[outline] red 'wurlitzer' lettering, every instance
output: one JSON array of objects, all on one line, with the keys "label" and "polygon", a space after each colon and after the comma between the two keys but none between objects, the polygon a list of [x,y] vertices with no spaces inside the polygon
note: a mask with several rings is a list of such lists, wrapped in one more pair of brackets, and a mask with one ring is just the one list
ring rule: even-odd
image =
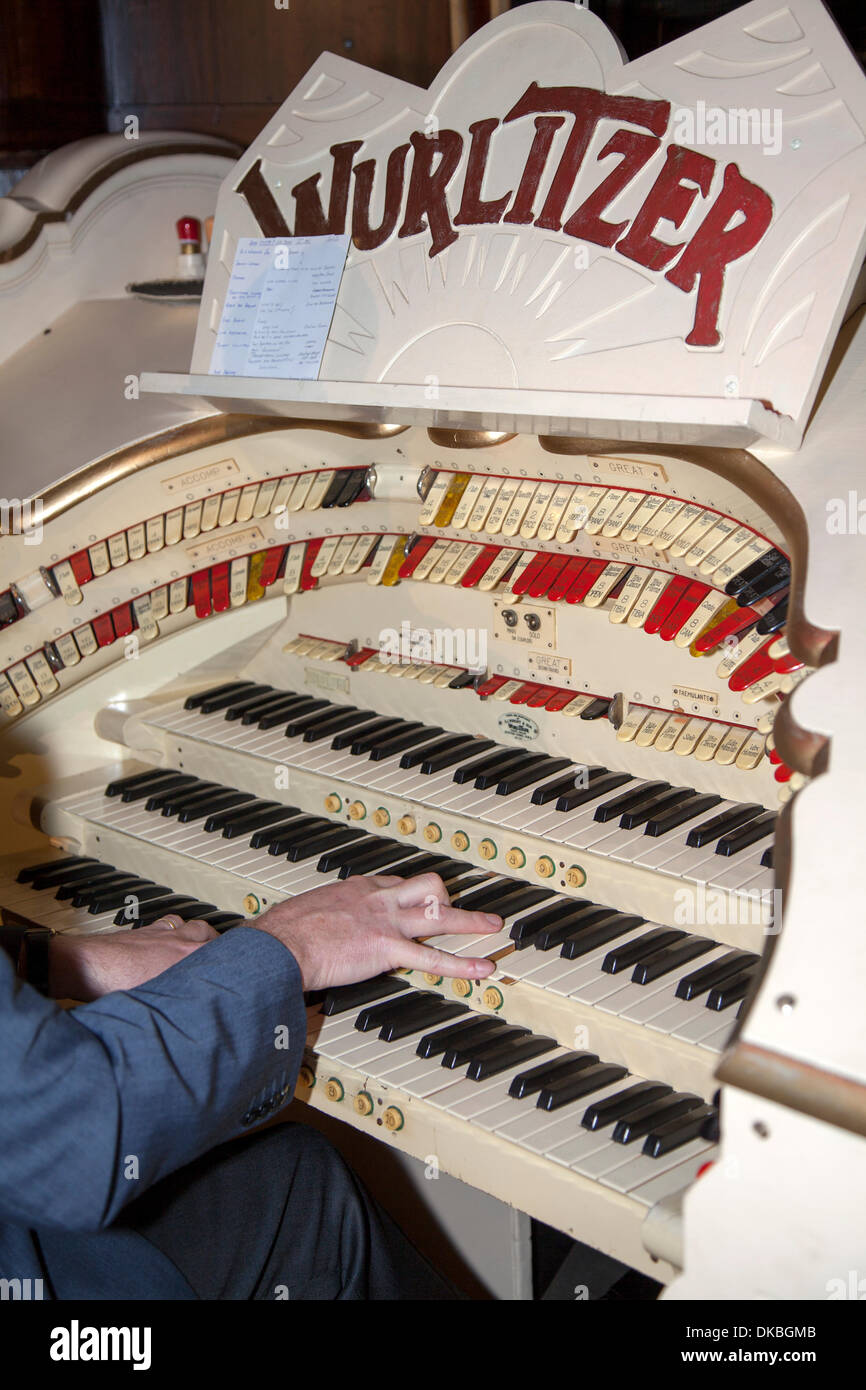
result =
[{"label": "red 'wurlitzer' lettering", "polygon": [[445,130],[434,136],[425,136],[416,132],[409,137],[415,152],[407,197],[406,214],[398,235],[404,237],[422,232],[428,224],[432,240],[428,255],[433,258],[458,238],[451,224],[446,199],[446,190],[459,162],[463,145],[462,137],[454,130]]}]

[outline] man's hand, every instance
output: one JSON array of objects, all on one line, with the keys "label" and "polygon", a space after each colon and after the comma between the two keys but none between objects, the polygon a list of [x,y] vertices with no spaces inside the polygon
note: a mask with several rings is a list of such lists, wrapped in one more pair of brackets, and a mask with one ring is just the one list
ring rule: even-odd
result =
[{"label": "man's hand", "polygon": [[70,937],[60,934],[52,939],[50,951],[50,994],[55,998],[89,1001],[115,991],[129,990],[157,976],[219,934],[206,923],[197,919],[185,922],[177,915],[170,914],[156,922],[134,930],[120,929],[115,932],[86,936]]},{"label": "man's hand", "polygon": [[457,957],[420,942],[415,938],[461,933],[475,936],[502,930],[502,919],[498,916],[452,908],[443,881],[433,873],[406,879],[390,876],[356,876],[308,891],[273,907],[247,925],[273,934],[291,951],[299,965],[305,991],[338,986],[364,980],[385,971],[407,967],[444,976],[480,979],[490,975],[496,967],[485,958]]}]

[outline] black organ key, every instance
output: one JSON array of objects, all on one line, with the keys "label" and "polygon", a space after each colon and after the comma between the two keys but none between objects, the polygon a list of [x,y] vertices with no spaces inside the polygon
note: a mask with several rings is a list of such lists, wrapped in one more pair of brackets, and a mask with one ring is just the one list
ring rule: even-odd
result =
[{"label": "black organ key", "polygon": [[247,803],[250,798],[247,794],[229,790],[207,794],[202,797],[197,797],[184,805],[178,813],[178,822],[183,823],[188,823],[222,811],[236,808]]},{"label": "black organ key", "polygon": [[433,1024],[444,1023],[450,1018],[468,1011],[467,1006],[461,1004],[457,1001],[447,1001],[438,996],[432,996],[426,1003],[423,1009],[419,1007],[409,1015],[403,1015],[388,1020],[382,1025],[379,1035],[380,1039],[387,1042],[398,1041],[419,1032]]},{"label": "black organ key", "polygon": [[471,1060],[467,1072],[467,1080],[483,1081],[527,1060],[554,1049],[557,1045],[554,1039],[530,1033],[527,1037],[515,1040],[495,1041]]},{"label": "black organ key", "polygon": [[[531,801],[533,805],[543,805],[575,789],[577,772],[575,765],[575,770],[565,776],[556,777],[536,788],[532,794]],[[598,772],[603,769],[591,768],[588,773]]]},{"label": "black organ key", "polygon": [[423,1058],[429,1058],[442,1055],[453,1046],[493,1036],[502,1025],[500,1021],[492,1017],[475,1017],[464,1019],[456,1023],[427,1034],[421,1038],[416,1049],[416,1054]]},{"label": "black organ key", "polygon": [[[236,822],[244,815],[256,809],[276,805],[276,803],[266,803],[251,794],[246,794],[246,800],[230,808],[221,810],[209,816],[205,822],[203,829],[207,833],[215,833]],[[283,807],[288,815],[292,808]]]},{"label": "black organ key", "polygon": [[639,808],[656,796],[671,789],[670,784],[663,781],[650,781],[638,783],[616,797],[601,804],[594,813],[594,820],[605,823]]},{"label": "black organ key", "polygon": [[645,919],[635,915],[628,915],[616,912],[595,924],[590,924],[575,931],[563,942],[560,953],[564,959],[577,959],[596,950],[610,941],[627,934],[645,924]]},{"label": "black organ key", "polygon": [[645,1105],[625,1116],[616,1123],[611,1137],[615,1143],[627,1144],[645,1136],[654,1128],[657,1123],[681,1118],[689,1112],[702,1106],[701,1098],[692,1094],[675,1093],[658,1101]]},{"label": "black organ key", "polygon": [[607,715],[611,704],[611,700],[603,698],[596,698],[583,710],[579,716],[580,719],[586,721],[593,721]]},{"label": "black organ key", "polygon": [[251,709],[259,709],[268,701],[274,699],[277,693],[271,685],[257,686],[253,691],[243,694],[226,708],[224,718],[228,721],[234,721],[239,719]]},{"label": "black organ key", "polygon": [[409,993],[399,997],[369,1004],[361,1009],[354,1023],[355,1028],[364,1033],[380,1027],[394,1019],[402,1017],[410,1017],[427,1006],[432,1001],[444,1002],[440,995],[427,991],[413,990]]},{"label": "black organ key", "polygon": [[531,907],[549,895],[549,890],[532,887],[507,879],[484,886],[461,896],[453,905],[462,909],[496,912],[504,916]]},{"label": "black organ key", "polygon": [[201,919],[205,921],[220,934],[229,929],[244,924],[246,919],[242,916],[228,912],[217,911],[201,914]]},{"label": "black organ key", "polygon": [[[237,700],[239,692],[225,691],[219,694],[208,695],[198,706],[199,713],[206,715],[230,708]],[[262,686],[255,683],[247,682],[246,689],[239,693],[245,695],[266,694],[271,687]]]},{"label": "black organ key", "polygon": [[407,991],[409,987],[407,983],[388,975],[380,975],[371,979],[345,986],[336,987],[326,991],[322,1005],[322,1013],[327,1017],[350,1011],[372,1001]]},{"label": "black organ key", "polygon": [[746,997],[757,970],[757,964],[729,978],[710,990],[705,1006],[712,1011],[722,1011]]},{"label": "black organ key", "polygon": [[533,944],[533,938],[546,928],[551,928],[573,919],[581,908],[590,906],[589,900],[581,899],[572,899],[558,901],[520,918],[511,925],[510,936],[520,950]]},{"label": "black organ key", "polygon": [[761,866],[766,867],[773,867],[773,847],[769,847],[762,854],[760,862]]},{"label": "black organ key", "polygon": [[787,618],[788,600],[786,596],[760,619],[754,629],[762,636],[770,635],[784,628]]},{"label": "black organ key", "polygon": [[754,953],[733,950],[714,962],[709,963],[685,976],[680,980],[675,991],[676,997],[689,1001],[723,983],[754,963],[759,959]]},{"label": "black organ key", "polygon": [[194,793],[205,788],[212,788],[217,784],[204,782],[190,775],[186,780],[186,784],[154,791],[146,798],[144,809],[149,812],[160,810],[168,802]]},{"label": "black organ key", "polygon": [[113,865],[105,864],[98,860],[81,857],[72,857],[66,860],[54,861],[43,864],[29,866],[19,872],[16,881],[20,883],[30,882],[35,890],[40,890],[54,886],[106,875],[116,871]]},{"label": "black organ key", "polygon": [[634,1111],[650,1103],[672,1094],[673,1087],[665,1084],[647,1081],[642,1081],[628,1087],[615,1095],[594,1103],[587,1108],[581,1120],[582,1126],[593,1131],[610,1124],[614,1124]]},{"label": "black organ key", "polygon": [[340,707],[326,700],[313,701],[313,706],[303,711],[297,712],[292,712],[284,730],[285,737],[290,738],[296,737],[312,727],[316,727],[320,720],[324,720],[340,711]]},{"label": "black organ key", "polygon": [[241,715],[240,720],[242,727],[250,727],[257,724],[260,728],[271,728],[271,724],[264,725],[262,721],[272,715],[278,716],[274,721],[275,725],[280,722],[279,716],[285,711],[287,718],[289,713],[311,697],[291,692],[281,692],[265,698],[255,704]]},{"label": "black organ key", "polygon": [[613,948],[605,957],[602,963],[602,972],[609,974],[619,974],[623,969],[630,968],[646,956],[651,954],[655,951],[674,944],[684,938],[686,934],[681,930],[659,927],[630,942]]},{"label": "black organ key", "polygon": [[675,1118],[667,1117],[660,1123],[654,1124],[647,1134],[641,1151],[652,1158],[657,1158],[699,1137],[707,1137],[703,1132],[708,1120],[712,1120],[717,1113],[712,1105],[698,1104]]},{"label": "black organ key", "polygon": [[686,934],[683,939],[665,947],[660,948],[638,961],[632,973],[632,981],[637,984],[645,985],[678,969],[689,962],[713,949],[714,943],[709,939]]},{"label": "black organ key", "polygon": [[542,929],[536,934],[532,943],[540,950],[545,951],[561,945],[567,938],[593,926],[616,918],[620,915],[615,909],[599,906],[585,899],[575,899],[572,904],[574,911],[566,918],[561,918]]},{"label": "black organ key", "polygon": [[419,721],[409,721],[394,717],[384,721],[378,727],[374,726],[358,731],[350,747],[350,752],[354,756],[370,755],[379,744],[384,743],[398,734],[411,731],[416,732],[422,728],[423,724]]},{"label": "black organ key", "polygon": [[[88,888],[97,888],[101,884],[116,880],[122,873],[109,865],[98,866],[98,871],[84,872],[63,880],[57,886],[57,890],[54,894],[55,900],[59,902],[72,899],[76,893]],[[55,883],[47,884],[40,879],[36,879],[32,885],[37,890],[47,887],[52,887]]]},{"label": "black organ key", "polygon": [[661,813],[678,806],[695,795],[694,788],[674,788],[669,791],[661,793],[622,815],[619,824],[622,829],[632,829],[644,824]]},{"label": "black organ key", "polygon": [[350,479],[350,470],[338,470],[330,483],[320,504],[323,509],[330,509],[335,506],[347,483]]},{"label": "black organ key", "polygon": [[365,487],[367,470],[363,468],[355,468],[348,471],[348,475],[336,502],[336,506],[341,508],[351,505],[359,496]]},{"label": "black organ key", "polygon": [[114,925],[121,926],[141,926],[141,918],[142,904],[147,912],[156,907],[161,909],[163,900],[173,896],[172,889],[162,885],[153,885],[152,887],[136,889],[132,903],[124,899],[113,920]]},{"label": "black organ key", "polygon": [[222,831],[223,838],[235,838],[248,835],[257,830],[286,820],[289,813],[284,805],[277,803],[264,803],[248,810],[239,808],[245,812],[224,825]]},{"label": "black organ key", "polygon": [[163,771],[152,780],[145,783],[141,783],[134,787],[127,787],[120,791],[121,802],[126,804],[145,799],[155,791],[174,789],[188,785],[198,779],[174,772]]},{"label": "black organ key", "polygon": [[475,758],[457,768],[453,776],[454,782],[461,785],[471,781],[477,789],[484,789],[497,783],[507,772],[525,765],[534,760],[535,755],[529,754],[524,750],[500,747],[480,758]]},{"label": "black organ key", "polygon": [[464,761],[469,756],[482,753],[495,747],[494,741],[475,737],[459,736],[440,740],[418,751],[418,756],[408,753],[403,756],[400,763],[401,768],[408,768],[420,762],[419,772],[423,775],[432,775]]},{"label": "black organ key", "polygon": [[451,1069],[467,1064],[477,1055],[481,1053],[494,1042],[516,1041],[518,1038],[531,1036],[528,1029],[508,1026],[504,1021],[497,1019],[484,1020],[493,1026],[484,1033],[479,1032],[471,1036],[464,1035],[446,1048],[442,1060],[442,1066]]},{"label": "black organ key", "polygon": [[691,847],[699,848],[717,839],[761,813],[764,808],[758,803],[736,805],[720,813],[692,829],[686,837],[686,844]]},{"label": "black organ key", "polygon": [[544,777],[552,775],[571,765],[569,759],[563,758],[558,759],[545,756],[537,758],[533,764],[508,774],[498,785],[496,790],[497,795],[506,796],[521,790]]},{"label": "black organ key", "polygon": [[773,834],[776,820],[776,813],[766,812],[749,821],[738,829],[730,832],[721,839],[716,847],[716,853],[725,856],[731,856],[741,851],[761,839]]},{"label": "black organ key", "polygon": [[328,827],[312,834],[309,839],[305,837],[299,842],[291,845],[286,852],[287,859],[291,862],[300,862],[306,859],[321,855],[326,849],[349,843],[361,837],[365,833],[353,827],[330,824]]},{"label": "black organ key", "polygon": [[447,688],[452,689],[463,689],[481,679],[484,673],[480,672],[467,671],[459,672],[449,683]]},{"label": "black organ key", "polygon": [[348,707],[341,712],[318,721],[311,727],[307,728],[303,735],[303,741],[307,743],[316,742],[332,736],[345,729],[355,728],[375,718],[373,712],[352,707]]},{"label": "black organ key", "polygon": [[[202,797],[221,791],[218,783],[200,783],[196,782],[192,787],[182,788],[178,791],[160,794],[154,798],[150,798],[145,806],[146,810],[160,809],[163,816],[170,817],[178,813],[188,805],[195,805]],[[151,804],[156,800],[156,805]]]},{"label": "black organ key", "polygon": [[557,1080],[565,1080],[598,1063],[599,1059],[596,1054],[584,1052],[572,1054],[542,1063],[514,1077],[510,1083],[508,1095],[516,1099],[522,1099],[526,1096],[539,1093],[545,1086],[553,1084]]},{"label": "black organ key", "polygon": [[417,854],[417,848],[410,845],[389,844],[386,848],[378,849],[342,865],[338,871],[338,876],[342,879],[359,874],[375,874],[381,871],[387,872],[387,866],[393,862],[400,861]]},{"label": "black organ key", "polygon": [[[339,733],[332,739],[331,748],[335,751],[341,751],[348,748],[353,755],[357,755],[353,746],[359,737],[358,731],[349,729]],[[364,733],[369,736],[378,731],[384,732],[394,728],[394,720],[385,716],[380,716],[365,726]]]},{"label": "black organ key", "polygon": [[158,885],[147,882],[139,882],[131,888],[106,888],[103,893],[98,893],[90,900],[89,909],[91,913],[115,910],[120,910],[118,915],[127,921],[135,919],[140,904],[158,901],[171,895],[172,890],[164,885]]},{"label": "black organ key", "polygon": [[376,744],[370,753],[370,761],[379,761],[403,752],[412,747],[423,744],[429,743],[437,736],[442,734],[442,728],[420,724],[414,729],[404,730]]},{"label": "black organ key", "polygon": [[486,790],[500,783],[503,768],[507,774],[517,774],[523,771],[534,769],[539,761],[539,756],[528,752],[513,750],[510,757],[493,769],[476,777],[474,785],[478,790]]},{"label": "black organ key", "polygon": [[216,698],[234,693],[238,694],[253,687],[254,683],[250,681],[232,681],[194,694],[186,698],[183,708],[187,710],[198,710],[206,699]]},{"label": "black organ key", "polygon": [[153,768],[140,773],[112,780],[107,784],[104,793],[108,798],[119,795],[127,788],[134,789],[140,786],[156,781],[165,774],[165,770]]},{"label": "black organ key", "polygon": [[65,892],[61,888],[56,896],[60,899],[61,892],[64,899],[71,898],[72,906],[77,907],[88,906],[98,892],[119,887],[133,887],[141,881],[137,876],[126,871],[117,871],[95,880],[70,885],[71,891]]},{"label": "black organ key", "polygon": [[357,843],[326,851],[317,864],[317,870],[324,873],[337,869],[366,854],[374,848],[387,846],[391,843],[381,836],[370,835]]},{"label": "black organ key", "polygon": [[81,856],[70,856],[63,859],[54,859],[23,867],[16,876],[16,882],[23,883],[32,882],[37,877],[70,871],[89,866],[98,865],[100,861],[89,857]]},{"label": "black organ key", "polygon": [[451,860],[444,856],[436,855],[432,853],[422,853],[418,858],[404,865],[400,864],[390,869],[390,874],[404,878],[412,877],[425,873],[435,873],[446,882],[466,871],[466,864]]},{"label": "black organ key", "polygon": [[254,721],[262,731],[266,731],[287,724],[290,719],[296,719],[305,714],[312,713],[324,707],[329,702],[322,700],[318,700],[305,696],[296,696],[291,700],[273,707]]},{"label": "black organ key", "polygon": [[296,845],[304,845],[308,837],[322,832],[336,824],[324,818],[313,815],[297,815],[271,826],[267,826],[255,832],[250,841],[251,848],[267,847],[269,854],[275,856],[286,854]]},{"label": "black organ key", "polygon": [[556,802],[556,810],[566,812],[588,803],[626,783],[632,781],[630,774],[605,771],[603,775],[593,778],[582,779],[578,782],[574,781],[571,788],[560,796]]},{"label": "black organ key", "polygon": [[188,908],[197,904],[197,900],[187,895],[174,894],[150,904],[146,904],[143,909],[139,909],[138,915],[135,925],[139,927],[149,925],[169,914],[183,915]]},{"label": "black organ key", "polygon": [[785,576],[790,577],[790,565],[786,556],[780,551],[774,548],[732,577],[725,586],[725,593],[730,597],[736,598],[741,606],[749,606],[762,596],[767,583],[775,583],[781,576],[784,583]]},{"label": "black organ key", "polygon": [[536,1102],[537,1108],[552,1111],[623,1080],[628,1074],[627,1068],[618,1064],[610,1064],[596,1061],[580,1071],[568,1076],[554,1078],[543,1087]]},{"label": "black organ key", "polygon": [[719,804],[722,798],[714,794],[697,795],[676,805],[672,806],[669,810],[653,815],[646,824],[644,834],[655,838],[668,833],[679,826]]}]

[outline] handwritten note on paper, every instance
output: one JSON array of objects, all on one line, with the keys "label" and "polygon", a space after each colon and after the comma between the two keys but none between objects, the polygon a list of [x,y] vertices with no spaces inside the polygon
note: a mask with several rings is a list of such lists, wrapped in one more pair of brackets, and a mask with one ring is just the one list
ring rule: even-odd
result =
[{"label": "handwritten note on paper", "polygon": [[350,242],[349,234],[286,238],[240,238],[209,370],[212,374],[297,379],[317,379]]}]

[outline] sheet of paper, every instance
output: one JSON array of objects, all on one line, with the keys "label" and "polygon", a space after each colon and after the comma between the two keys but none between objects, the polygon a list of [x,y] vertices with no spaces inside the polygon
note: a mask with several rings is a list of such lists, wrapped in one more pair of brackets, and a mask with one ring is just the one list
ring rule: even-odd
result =
[{"label": "sheet of paper", "polygon": [[297,379],[317,379],[350,242],[349,234],[287,238],[240,238],[209,370],[212,374]]}]

